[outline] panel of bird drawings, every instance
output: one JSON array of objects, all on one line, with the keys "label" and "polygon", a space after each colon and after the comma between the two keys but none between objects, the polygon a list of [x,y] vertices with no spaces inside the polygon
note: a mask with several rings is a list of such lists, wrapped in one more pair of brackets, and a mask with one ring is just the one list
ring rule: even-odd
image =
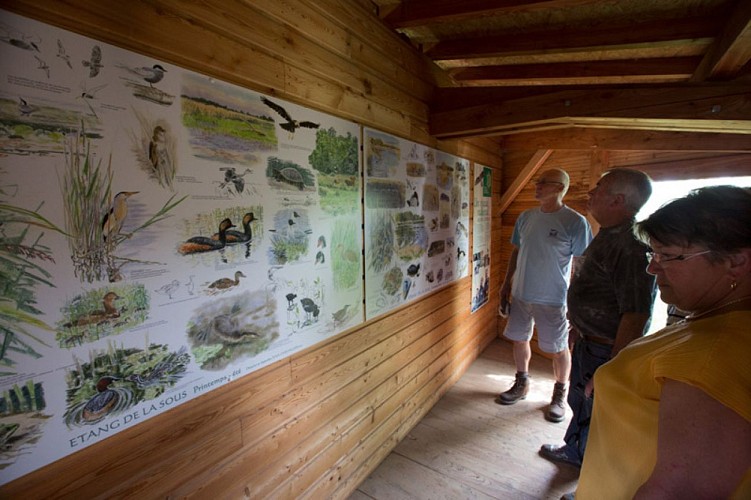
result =
[{"label": "panel of bird drawings", "polygon": [[366,317],[370,319],[445,285],[468,275],[469,173],[469,162],[455,156],[380,132],[366,128],[363,133],[365,174],[365,227]]},{"label": "panel of bird drawings", "polygon": [[359,324],[364,320],[360,135],[359,125],[272,97],[263,95],[0,10],[0,272],[0,458],[1,482],[6,482]]},{"label": "panel of bird drawings", "polygon": [[474,312],[489,301],[488,295],[490,275],[491,227],[492,169],[475,163],[473,167],[473,187],[472,247],[472,289],[470,310]]}]

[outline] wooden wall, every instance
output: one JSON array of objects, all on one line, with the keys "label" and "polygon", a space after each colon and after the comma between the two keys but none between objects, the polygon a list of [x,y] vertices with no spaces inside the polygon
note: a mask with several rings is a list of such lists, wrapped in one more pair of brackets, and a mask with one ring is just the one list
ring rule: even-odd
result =
[{"label": "wooden wall", "polygon": [[[274,364],[1,487],[1,498],[207,497],[220,498],[344,498],[365,478],[456,380],[497,333],[498,245],[493,245],[491,303],[470,316],[470,278],[466,278],[423,299]],[[439,77],[424,60],[376,20],[368,0],[137,0],[101,2],[90,0],[7,0],[2,8],[155,58],[450,152],[495,168],[501,166],[500,149],[490,141],[436,143],[427,133],[427,102]],[[500,193],[500,169],[494,174],[494,193]],[[492,238],[497,239],[501,228],[496,218]]]}]

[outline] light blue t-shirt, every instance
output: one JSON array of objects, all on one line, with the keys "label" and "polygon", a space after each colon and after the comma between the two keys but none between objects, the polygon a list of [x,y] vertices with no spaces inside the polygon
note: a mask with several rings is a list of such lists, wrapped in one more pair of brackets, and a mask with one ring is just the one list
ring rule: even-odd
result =
[{"label": "light blue t-shirt", "polygon": [[581,256],[592,239],[592,232],[588,222],[584,216],[564,205],[561,209],[551,213],[542,212],[539,207],[525,211],[517,219],[510,243],[519,248],[516,269],[512,286],[512,296],[530,303],[554,306],[563,306],[566,302],[566,293],[569,282],[572,256]]}]

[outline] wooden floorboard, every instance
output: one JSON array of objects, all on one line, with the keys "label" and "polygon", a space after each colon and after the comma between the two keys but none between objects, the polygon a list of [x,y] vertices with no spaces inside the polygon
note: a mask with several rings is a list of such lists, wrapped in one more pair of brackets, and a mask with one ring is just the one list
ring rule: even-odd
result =
[{"label": "wooden floorboard", "polygon": [[550,400],[553,384],[551,362],[547,359],[534,354],[530,365],[531,385],[527,399],[512,406],[502,406],[494,403],[494,398],[513,384],[514,370],[511,343],[498,339],[490,344],[462,377],[348,499],[357,500],[512,499],[516,500],[555,499],[575,489],[578,470],[568,465],[556,465],[540,457],[537,452],[543,443],[561,443],[570,415],[569,411],[564,422],[556,424],[545,422],[543,412]]}]

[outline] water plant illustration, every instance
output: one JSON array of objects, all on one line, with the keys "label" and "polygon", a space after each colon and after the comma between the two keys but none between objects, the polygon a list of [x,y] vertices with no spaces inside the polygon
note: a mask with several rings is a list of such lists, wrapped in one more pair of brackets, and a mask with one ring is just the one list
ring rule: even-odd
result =
[{"label": "water plant illustration", "polygon": [[15,354],[38,358],[42,357],[34,345],[50,346],[32,330],[53,331],[51,327],[37,317],[42,313],[36,306],[36,290],[38,286],[54,287],[50,273],[39,264],[46,262],[55,262],[51,250],[41,243],[46,233],[31,234],[30,230],[32,226],[59,232],[61,231],[39,214],[44,204],[39,204],[35,211],[25,209],[5,203],[10,196],[14,186],[0,185],[0,368],[0,377],[14,373],[13,368],[16,363]]},{"label": "water plant illustration", "polygon": [[101,159],[94,164],[90,140],[82,132],[66,138],[65,169],[61,185],[64,202],[65,227],[75,274],[83,282],[100,281],[106,277],[111,283],[122,279],[121,268],[128,263],[154,263],[117,256],[117,247],[140,231],[168,217],[170,211],[187,198],[187,195],[175,201],[175,195],[171,196],[158,211],[142,224],[127,232],[123,231],[128,214],[128,199],[137,195],[137,191],[123,191],[113,194],[113,172],[110,158],[105,166]]},{"label": "water plant illustration", "polygon": [[42,428],[45,422],[50,419],[50,415],[43,413],[47,406],[43,387],[41,383],[30,379],[6,389],[0,395],[0,470],[14,463],[20,455],[30,453],[42,435]]}]

